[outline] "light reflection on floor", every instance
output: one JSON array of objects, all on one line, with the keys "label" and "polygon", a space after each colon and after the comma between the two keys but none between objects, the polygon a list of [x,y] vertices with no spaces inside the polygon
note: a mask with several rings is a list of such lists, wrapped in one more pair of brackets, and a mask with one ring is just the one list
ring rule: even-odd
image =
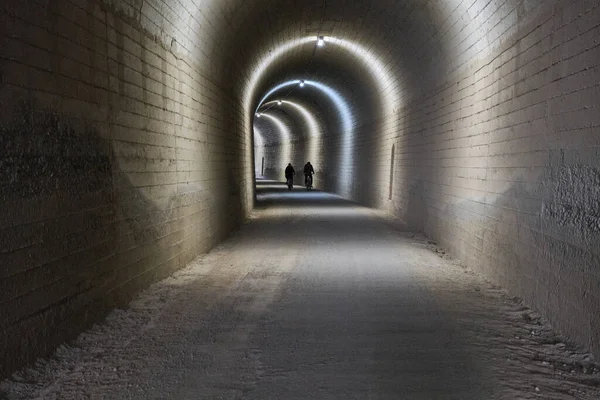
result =
[{"label": "light reflection on floor", "polygon": [[[284,209],[296,215],[301,215],[311,217],[316,217],[320,216],[354,218],[367,215],[368,209],[360,206],[337,195],[317,190],[307,191],[305,187],[301,186],[296,186],[290,191],[284,183],[270,180],[257,180],[256,185],[256,208],[259,210],[266,210],[261,214],[261,218],[267,218],[274,217],[268,210],[278,209],[280,213]],[[277,214],[278,219],[281,214]]]},{"label": "light reflection on floor", "polygon": [[571,398],[599,400],[600,376],[588,355],[565,344],[530,310],[444,256],[426,238],[410,232],[401,232],[384,221],[385,216],[329,193],[299,189],[289,192],[283,183],[258,181],[256,218],[204,256],[200,256],[187,267],[145,291],[126,310],[117,310],[104,322],[82,335],[74,346],[63,346],[54,358],[41,362],[14,381],[0,382],[0,398],[42,398],[46,399],[87,398],[150,398],[157,399],[242,398],[250,400],[371,398],[384,399],[562,399]]}]

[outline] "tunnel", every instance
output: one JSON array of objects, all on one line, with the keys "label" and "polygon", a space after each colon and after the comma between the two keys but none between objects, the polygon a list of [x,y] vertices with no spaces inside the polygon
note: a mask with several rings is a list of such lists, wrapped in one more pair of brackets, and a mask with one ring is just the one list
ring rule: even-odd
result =
[{"label": "tunnel", "polygon": [[[7,378],[52,356],[131,305],[132,300],[201,259],[210,260],[223,275],[231,265],[214,255],[264,248],[264,252],[249,253],[256,260],[270,253],[288,261],[285,251],[307,253],[329,243],[341,252],[317,259],[336,267],[302,275],[329,294],[346,284],[403,307],[441,318],[427,295],[419,302],[410,297],[412,284],[390,284],[412,279],[401,267],[407,242],[441,257],[419,256],[426,264],[448,259],[465,276],[476,277],[494,294],[530,310],[564,342],[588,356],[574,370],[595,371],[595,386],[600,382],[598,371],[585,363],[600,355],[600,54],[600,3],[587,0],[3,0],[0,4],[0,196],[0,267],[1,347],[0,378]],[[327,296],[288,278],[290,292],[299,291],[315,312],[314,335],[340,319],[321,310],[330,304]],[[309,318],[287,291],[272,293],[273,306],[260,308],[263,318],[283,318],[277,307],[297,307],[285,317]],[[382,301],[348,290],[344,295],[358,297],[355,310],[377,314]],[[402,398],[483,398],[449,384],[458,396],[417,397],[419,380],[412,375],[414,391]],[[381,274],[350,275],[354,263],[376,264],[381,257]],[[304,190],[303,167],[309,160],[314,167],[314,191]],[[290,192],[283,184],[286,165],[295,167],[295,188]],[[418,355],[400,352],[387,362],[392,369]],[[288,388],[296,399],[312,385],[298,380]],[[209,302],[212,291],[198,286],[199,297]],[[452,360],[478,358],[457,350]],[[239,248],[226,244],[240,237],[249,239]],[[335,381],[348,389],[361,380]],[[505,306],[497,305],[480,314],[492,315]],[[266,262],[255,267],[267,274]],[[297,276],[282,266],[282,275]]]}]

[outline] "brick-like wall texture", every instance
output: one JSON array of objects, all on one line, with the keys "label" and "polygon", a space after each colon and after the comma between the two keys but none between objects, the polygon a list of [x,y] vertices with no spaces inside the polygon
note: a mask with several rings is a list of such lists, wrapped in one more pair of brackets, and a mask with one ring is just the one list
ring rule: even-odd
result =
[{"label": "brick-like wall texture", "polygon": [[[0,5],[0,310],[1,375],[48,352],[157,279],[164,277],[225,237],[244,218],[253,205],[253,179],[265,156],[266,175],[282,180],[287,157],[299,170],[310,157],[317,171],[316,186],[383,210],[440,242],[465,263],[536,307],[568,336],[600,354],[600,142],[597,95],[600,79],[600,5],[591,0],[408,0],[404,1],[288,0],[3,0]],[[283,123],[258,122],[253,113],[264,95],[279,84],[306,78],[304,90],[287,86],[275,91],[267,101],[285,99],[303,107],[316,118],[317,130],[300,110],[265,110]],[[314,48],[317,34],[328,38],[325,48]],[[262,134],[260,141],[253,134],[253,126]]]},{"label": "brick-like wall texture", "polygon": [[[547,2],[527,10],[528,2],[507,2],[492,13],[482,26],[485,41],[479,46],[474,38],[471,45],[487,54],[483,57],[465,56],[472,47],[463,46],[450,54],[449,65],[456,65],[445,86],[427,92],[411,107],[404,110],[405,130],[394,139],[400,154],[395,168],[410,176],[410,186],[399,182],[394,193],[393,211],[412,223],[445,246],[467,265],[481,272],[543,312],[565,334],[600,354],[600,123],[598,111],[600,82],[600,2],[575,0],[562,2]],[[477,16],[473,15],[464,28],[477,24]]]},{"label": "brick-like wall texture", "polygon": [[326,150],[335,150],[335,146],[324,143],[323,128],[326,123],[317,109],[298,101],[284,103],[276,107],[271,104],[269,109],[259,118],[254,119],[254,134],[260,136],[258,140],[259,144],[255,144],[256,162],[255,166],[256,176],[278,181],[285,181],[284,170],[290,162],[296,171],[294,185],[304,186],[303,175],[303,167],[309,160],[315,169],[314,182],[315,187],[324,190],[334,190],[335,178],[322,173],[328,170],[328,159],[332,156]]},{"label": "brick-like wall texture", "polygon": [[[447,248],[465,264],[496,282],[543,313],[563,334],[600,354],[600,122],[598,115],[600,71],[600,2],[585,0],[494,1],[455,1],[403,2],[407,6],[385,4],[397,24],[386,24],[376,2],[368,2],[373,9],[363,10],[358,3],[344,6],[347,13],[361,14],[362,20],[357,29],[326,19],[340,3],[328,3],[320,34],[332,32],[338,37],[344,34],[377,58],[367,59],[362,75],[367,77],[373,66],[385,84],[360,82],[360,78],[332,81],[331,86],[344,93],[352,112],[352,158],[349,163],[330,162],[320,173],[335,176],[351,170],[352,180],[343,186],[333,184],[327,187],[355,201],[385,209],[412,229],[424,232]],[[322,154],[329,154],[341,145],[339,123],[325,123]],[[291,98],[315,104],[322,95],[292,92]],[[376,95],[373,101],[351,95],[367,85]],[[298,71],[292,69],[288,77],[272,79],[263,91],[287,79],[298,79]],[[306,56],[306,64],[319,61],[319,49]],[[331,80],[332,75],[313,71],[312,79]],[[392,87],[399,92],[395,102],[380,99],[394,99],[384,91]],[[342,45],[332,40],[327,45],[330,56]],[[287,88],[272,95],[272,100],[288,92]],[[272,70],[277,72],[285,67],[284,60]],[[270,146],[279,154],[286,146]],[[387,85],[386,74],[393,76],[392,83]],[[386,38],[378,40],[378,28]]]},{"label": "brick-like wall texture", "polygon": [[162,1],[4,0],[0,3],[0,114],[0,204],[0,375],[51,350],[55,345],[74,336],[113,307],[123,305],[137,291],[166,276],[224,238],[241,221],[250,206],[251,190],[241,160],[245,148],[239,126],[241,119],[223,73],[215,35],[201,27],[219,22],[212,9],[168,5]]}]

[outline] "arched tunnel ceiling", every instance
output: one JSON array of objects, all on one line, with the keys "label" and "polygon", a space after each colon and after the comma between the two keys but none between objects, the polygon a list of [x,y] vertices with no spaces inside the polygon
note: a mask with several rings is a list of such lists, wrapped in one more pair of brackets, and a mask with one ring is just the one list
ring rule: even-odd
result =
[{"label": "arched tunnel ceiling", "polygon": [[299,137],[305,129],[297,129],[298,124],[295,116],[285,112],[280,109],[273,109],[265,112],[255,119],[254,125],[255,133],[260,134],[266,144],[270,144],[279,142],[292,140],[294,134]]},{"label": "arched tunnel ceiling", "polygon": [[[423,72],[424,65],[423,60],[435,59],[439,62],[443,62],[441,47],[434,36],[434,27],[441,25],[438,16],[448,11],[443,7],[456,1],[372,1],[318,0],[298,2],[287,0],[273,2],[259,1],[253,3],[253,8],[246,20],[251,27],[241,27],[244,37],[239,43],[240,53],[245,55],[250,67],[263,61],[283,46],[289,45],[292,41],[319,35],[340,39],[361,47],[375,55],[385,64],[390,63],[407,69],[411,64]],[[292,56],[294,52],[306,54],[306,46],[312,53],[312,45],[292,47],[286,57]],[[278,68],[274,65],[273,70]]]},{"label": "arched tunnel ceiling", "polygon": [[[393,80],[389,84],[405,91],[404,95],[411,95],[410,87],[418,90],[424,85],[433,85],[444,82],[444,75],[498,45],[503,37],[519,26],[515,22],[527,11],[551,0],[526,1],[510,0],[497,2],[480,0],[306,0],[299,2],[292,0],[232,0],[225,2],[219,0],[108,1],[128,17],[138,19],[146,31],[174,52],[185,55],[194,61],[193,69],[211,74],[218,70],[219,86],[232,89],[235,96],[250,97],[249,102],[255,102],[259,94],[247,92],[253,90],[252,86],[263,87],[269,85],[270,76],[280,68],[279,64],[297,53],[303,61],[297,65],[308,65],[312,44],[292,46],[308,38],[314,38],[318,35],[341,39],[347,44],[346,51],[354,45],[367,52],[380,62]],[[162,13],[166,17],[162,23],[159,17]],[[277,54],[287,47],[289,51]]]},{"label": "arched tunnel ceiling", "polygon": [[[446,76],[457,67],[464,67],[499,45],[502,38],[518,27],[519,17],[545,1],[508,0],[499,2],[476,0],[352,0],[307,0],[300,2],[293,0],[233,0],[226,2],[212,0],[123,1],[118,4],[126,15],[141,20],[142,26],[174,51],[189,56],[195,65],[188,67],[218,77],[217,86],[231,90],[232,98],[243,98],[244,124],[248,135],[251,130],[251,115],[263,94],[282,80],[310,68],[312,79],[321,82],[334,77],[341,81],[336,88],[349,88],[351,81],[339,77],[357,75],[356,71],[377,81],[378,85],[371,85],[371,95],[379,98],[385,106],[380,113],[387,115],[404,106],[411,99],[432,88],[446,84]],[[332,41],[318,56],[326,55],[329,63],[342,63],[346,72],[333,74],[331,70],[313,65],[314,40],[320,34]],[[169,16],[160,26],[156,25],[156,13]]]},{"label": "arched tunnel ceiling", "polygon": [[[269,83],[262,88],[258,93],[266,93],[260,98],[261,104],[257,111],[262,112],[274,108],[274,101],[287,100],[295,104],[304,105],[311,114],[320,113],[312,117],[321,120],[326,132],[340,132],[335,127],[352,126],[367,122],[383,106],[376,97],[372,88],[377,86],[377,82],[360,66],[350,57],[344,53],[332,56],[338,50],[328,48],[336,46],[327,45],[316,50],[306,68],[294,58],[286,60],[282,69],[270,76]],[[295,112],[297,119],[296,124],[301,123],[307,118]],[[303,79],[306,84],[302,88],[297,82]],[[316,46],[312,41],[313,50]]]},{"label": "arched tunnel ceiling", "polygon": [[[4,137],[18,144],[5,167],[11,203],[20,212],[5,221],[7,235],[14,236],[14,271],[33,286],[9,285],[15,296],[5,303],[8,310],[28,299],[27,315],[12,315],[20,325],[5,336],[18,338],[31,330],[24,316],[40,320],[40,331],[56,326],[54,316],[78,315],[105,283],[87,287],[87,272],[72,280],[72,270],[48,255],[50,245],[65,251],[60,257],[81,261],[79,254],[93,248],[94,263],[109,260],[111,283],[107,293],[125,293],[150,278],[177,268],[217,243],[247,217],[256,203],[255,171],[271,170],[259,176],[278,180],[288,161],[299,167],[309,159],[316,167],[316,187],[407,220],[411,228],[443,240],[458,257],[514,288],[516,294],[526,296],[581,342],[599,343],[599,322],[582,315],[597,315],[597,294],[584,301],[572,287],[598,284],[592,272],[567,269],[571,265],[595,265],[597,250],[587,251],[598,232],[586,222],[598,216],[588,190],[598,178],[595,149],[598,144],[595,90],[599,72],[597,60],[598,1],[586,0],[230,0],[3,0],[0,6],[2,105]],[[58,237],[38,248],[23,232],[34,231],[32,223],[43,223],[45,233],[64,232],[63,237],[79,236],[83,229],[101,235],[83,238],[76,246],[57,246]],[[62,308],[62,282],[78,297],[83,281],[91,294],[65,313]],[[69,223],[79,208],[94,204],[99,203],[79,224]],[[165,244],[164,259],[151,252],[129,269],[134,257]],[[253,146],[253,125],[272,146]],[[113,257],[121,238],[126,238],[123,256]],[[555,302],[582,306],[554,311]],[[24,203],[22,198],[42,191],[44,196]],[[27,354],[36,355],[26,340],[19,344]],[[96,254],[96,240],[111,241]],[[317,36],[326,38],[326,47],[316,48]],[[279,98],[291,104],[268,108]],[[85,263],[90,274],[97,274],[96,264]],[[307,81],[304,90],[296,88],[298,78]],[[56,280],[49,270],[59,270],[63,280]],[[552,266],[546,272],[535,257]],[[266,118],[254,118],[257,106]],[[47,349],[47,343],[39,341],[36,349]],[[11,193],[15,181],[24,187]],[[51,304],[38,301],[47,296]]]},{"label": "arched tunnel ceiling", "polygon": [[[244,100],[247,115],[253,113],[263,97],[272,88],[284,82],[297,79],[310,79],[335,89],[348,102],[353,119],[359,124],[382,118],[395,112],[411,99],[427,89],[444,85],[448,70],[461,66],[465,58],[472,58],[503,32],[503,17],[514,18],[519,1],[513,0],[500,3],[492,2],[450,0],[440,1],[369,1],[319,0],[297,2],[289,0],[271,1],[253,1],[251,9],[244,8],[244,19],[233,36],[239,73],[246,76],[245,80],[235,80],[244,86],[238,88]],[[316,48],[316,36],[324,36],[328,43],[324,48]],[[496,20],[490,20],[489,15],[494,15]],[[495,12],[501,7],[505,12]]]},{"label": "arched tunnel ceiling", "polygon": [[[482,67],[478,63],[502,44],[502,40],[526,25],[528,16],[536,14],[531,11],[543,4],[550,7],[559,0],[509,0],[499,1],[477,0],[362,0],[308,0],[300,2],[293,0],[232,0],[225,2],[218,0],[121,0],[117,6],[131,18],[138,20],[146,31],[176,56],[176,68],[191,76],[209,77],[209,86],[197,79],[190,89],[206,96],[206,104],[195,105],[215,116],[234,113],[239,116],[228,129],[240,130],[244,138],[245,158],[252,158],[252,127],[256,108],[267,93],[282,83],[303,75],[330,91],[328,98],[343,98],[344,107],[332,107],[316,95],[303,101],[320,106],[330,119],[335,110],[342,125],[329,124],[344,137],[342,146],[352,146],[356,138],[377,133],[388,140],[398,138],[403,126],[410,126],[410,122],[419,119],[423,109],[406,109],[434,93],[442,91],[456,83],[462,73]],[[320,35],[326,37],[327,45],[324,49],[315,49],[316,38]],[[212,95],[222,90],[230,101],[221,101]],[[348,150],[343,162],[348,162],[353,158]],[[381,166],[378,172],[379,179],[383,179],[384,172]]]},{"label": "arched tunnel ceiling", "polygon": [[[494,21],[488,21],[486,17],[494,8],[503,7],[511,11],[510,3],[518,3],[511,0],[498,5],[494,2],[446,0],[434,1],[372,1],[318,0],[298,2],[287,0],[275,1],[258,1],[252,3],[252,8],[246,16],[246,24],[242,24],[238,30],[241,35],[236,40],[239,55],[245,60],[244,71],[266,59],[280,48],[295,40],[319,35],[342,39],[350,43],[360,46],[376,56],[383,63],[402,69],[405,74],[429,75],[437,70],[447,70],[446,53],[457,54],[455,49],[465,48],[462,54],[470,48],[472,53],[478,47],[470,44],[480,40],[487,40],[485,36],[474,34],[481,25],[495,26]],[[292,56],[294,52],[307,53],[301,45],[290,50],[286,57]],[[476,17],[478,21],[469,21]]]},{"label": "arched tunnel ceiling", "polygon": [[284,123],[294,137],[290,139],[306,139],[320,136],[329,122],[323,113],[313,104],[293,98],[285,100],[266,102],[254,122],[255,133],[259,133],[266,144],[278,143],[281,139],[281,133],[277,131],[276,127],[270,117],[274,117]]}]

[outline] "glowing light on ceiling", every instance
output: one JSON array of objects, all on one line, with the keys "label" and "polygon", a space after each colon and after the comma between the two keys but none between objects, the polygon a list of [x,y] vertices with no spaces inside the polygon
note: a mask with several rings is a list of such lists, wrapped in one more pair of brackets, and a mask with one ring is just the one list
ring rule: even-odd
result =
[{"label": "glowing light on ceiling", "polygon": [[304,80],[300,80],[299,85],[300,87],[304,87],[305,86],[305,82]]},{"label": "glowing light on ceiling", "polygon": [[318,36],[317,41],[317,46],[319,47],[323,47],[325,45],[325,41],[323,36]]},{"label": "glowing light on ceiling", "polygon": [[[318,139],[322,134],[322,130],[313,114],[305,107],[297,102],[278,100],[277,103],[279,106],[292,108],[296,112],[300,114],[304,120],[305,124],[308,129],[308,151],[306,155],[307,161],[311,161],[316,167],[318,171],[319,168],[319,162],[322,161],[322,155],[319,150]],[[268,106],[273,104],[276,102],[268,102],[263,104],[263,106]]]},{"label": "glowing light on ceiling", "polygon": [[[310,137],[316,137],[321,135],[322,131],[316,119],[310,111],[305,107],[299,103],[291,101],[285,100],[278,100],[277,103],[278,105],[291,108],[302,116],[308,128],[308,132]],[[267,106],[274,104],[276,102],[267,102],[262,105]]]},{"label": "glowing light on ceiling", "polygon": [[[332,101],[336,108],[341,122],[341,166],[340,170],[343,170],[339,177],[338,187],[337,190],[341,193],[347,194],[350,189],[350,180],[353,175],[352,153],[354,145],[354,122],[351,110],[347,102],[337,91],[330,87],[319,82],[308,80],[303,81],[308,88],[313,88],[319,91]],[[278,91],[291,86],[296,85],[301,81],[297,80],[291,80],[278,85],[271,89],[261,100],[257,109],[261,107],[268,98]]]},{"label": "glowing light on ceiling", "polygon": [[269,52],[267,56],[260,59],[254,68],[247,86],[244,91],[244,106],[247,108],[251,107],[251,103],[256,91],[257,86],[270,66],[278,59],[284,56],[288,52],[293,50],[300,46],[314,42],[314,37],[305,37],[294,39],[281,45]]},{"label": "glowing light on ceiling", "polygon": [[[377,95],[381,99],[380,108],[382,115],[375,118],[380,121],[387,120],[379,132],[380,138],[392,138],[399,133],[399,120],[392,115],[401,106],[400,89],[397,81],[392,73],[387,60],[369,49],[351,41],[333,37],[327,37],[327,45],[342,48],[349,54],[357,58],[369,73],[376,86]],[[260,60],[253,69],[253,73],[244,93],[244,104],[248,112],[250,111],[251,103],[255,97],[258,84],[263,80],[264,76],[278,59],[286,56],[286,53],[306,44],[315,42],[315,36],[292,40],[279,46],[266,57]],[[336,105],[341,118],[343,134],[342,163],[344,169],[351,164],[351,157],[354,150],[354,133],[352,129],[353,122],[348,105],[336,91],[315,82],[312,86],[323,91]],[[342,175],[338,192],[342,194],[349,194],[350,188],[351,171]],[[381,164],[374,178],[380,181],[384,181],[389,168],[385,163]],[[391,140],[390,143],[382,143],[383,148],[390,148],[380,155],[387,158],[386,152],[391,152]],[[259,102],[258,107],[277,89],[273,89]],[[305,80],[305,85],[310,86],[313,81]],[[299,85],[301,81],[294,81],[293,84]]]},{"label": "glowing light on ceiling", "polygon": [[[381,61],[381,57],[377,57],[372,51],[356,43],[344,39],[333,37],[328,37],[327,43],[343,48],[349,53],[360,59],[372,76],[374,82],[378,84],[378,91],[382,97],[382,105],[386,114],[392,114],[394,109],[400,105],[400,98],[396,87],[397,82],[386,67],[387,63]],[[245,105],[248,106],[254,96],[258,84],[271,65],[279,58],[285,55],[285,53],[298,47],[314,41],[315,37],[306,37],[293,40],[282,45],[270,53],[268,57],[264,58],[253,70],[254,72],[245,91]],[[296,81],[300,85],[303,81]]]},{"label": "glowing light on ceiling", "polygon": [[[324,84],[314,81],[304,81],[307,86],[316,88],[327,96],[335,105],[339,113],[342,124],[343,131],[351,131],[353,126],[353,120],[351,111],[349,106],[345,99],[335,90]],[[260,101],[257,109],[261,107],[268,98],[278,91],[291,86],[296,85],[301,81],[297,80],[291,80],[278,85],[271,89]]]}]

